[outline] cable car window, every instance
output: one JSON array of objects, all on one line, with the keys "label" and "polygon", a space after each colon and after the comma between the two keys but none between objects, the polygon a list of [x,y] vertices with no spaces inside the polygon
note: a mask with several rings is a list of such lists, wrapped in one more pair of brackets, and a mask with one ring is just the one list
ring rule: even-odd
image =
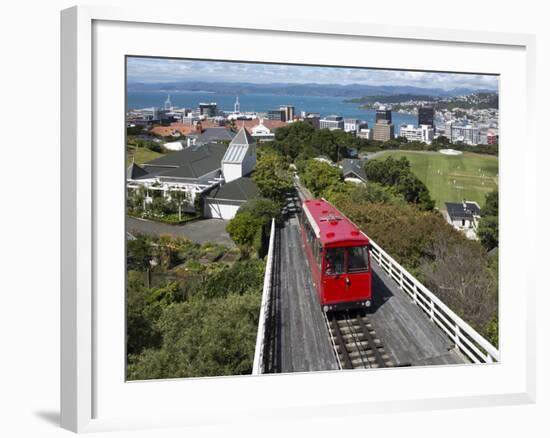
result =
[{"label": "cable car window", "polygon": [[328,248],[326,251],[326,262],[325,275],[336,275],[345,273],[345,248]]},{"label": "cable car window", "polygon": [[358,246],[356,247],[348,247],[348,272],[351,273],[368,271],[369,268],[368,263],[368,246]]}]

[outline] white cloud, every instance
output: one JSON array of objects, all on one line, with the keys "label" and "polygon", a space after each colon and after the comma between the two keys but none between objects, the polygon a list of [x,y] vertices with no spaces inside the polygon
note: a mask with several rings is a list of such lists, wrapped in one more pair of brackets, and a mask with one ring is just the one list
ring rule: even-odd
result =
[{"label": "white cloud", "polygon": [[129,82],[155,82],[198,81],[272,83],[276,82],[287,83],[325,83],[348,84],[355,83],[373,85],[406,85],[424,87],[450,89],[460,87],[497,89],[499,77],[492,75],[464,74],[354,68],[305,66],[205,61],[182,60],[154,58],[138,58],[132,57],[127,59],[127,73]]}]

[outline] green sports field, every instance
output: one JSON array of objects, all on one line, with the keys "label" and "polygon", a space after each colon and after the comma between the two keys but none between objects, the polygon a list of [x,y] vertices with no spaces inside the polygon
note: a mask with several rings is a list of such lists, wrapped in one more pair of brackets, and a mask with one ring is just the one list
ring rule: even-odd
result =
[{"label": "green sports field", "polygon": [[485,202],[485,194],[498,187],[498,161],[497,157],[466,152],[461,155],[455,156],[445,155],[438,152],[416,152],[388,151],[374,159],[384,159],[390,155],[395,158],[406,157],[411,164],[411,168],[414,174],[428,186],[432,199],[436,200],[436,205],[440,210],[445,210],[445,202],[459,202],[463,199],[477,201],[481,207]]}]

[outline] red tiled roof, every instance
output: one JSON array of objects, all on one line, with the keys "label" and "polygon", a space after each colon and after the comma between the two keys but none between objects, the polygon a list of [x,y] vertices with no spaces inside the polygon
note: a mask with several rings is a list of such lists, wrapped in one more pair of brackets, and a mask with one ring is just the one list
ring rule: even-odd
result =
[{"label": "red tiled roof", "polygon": [[[259,120],[255,119],[256,120],[237,120],[235,123],[239,130],[243,125],[249,133],[252,133],[252,129],[260,124]],[[267,128],[272,131],[280,127],[286,126],[289,123],[282,121],[277,120],[273,120],[263,119],[263,125]]]},{"label": "red tiled roof", "polygon": [[163,136],[163,137],[172,135],[176,132],[182,135],[188,135],[196,132],[196,128],[194,126],[174,123],[169,126],[156,126],[151,129],[152,134]]}]

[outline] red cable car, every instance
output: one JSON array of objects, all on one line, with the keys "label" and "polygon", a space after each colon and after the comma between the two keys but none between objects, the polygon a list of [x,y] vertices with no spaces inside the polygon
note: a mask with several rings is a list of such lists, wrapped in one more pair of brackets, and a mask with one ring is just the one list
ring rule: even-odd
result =
[{"label": "red cable car", "polygon": [[319,200],[305,200],[302,205],[302,210],[300,219],[302,240],[305,246],[313,281],[319,296],[320,303],[325,311],[370,307],[372,300],[370,254],[368,237],[353,223],[325,199]]}]

